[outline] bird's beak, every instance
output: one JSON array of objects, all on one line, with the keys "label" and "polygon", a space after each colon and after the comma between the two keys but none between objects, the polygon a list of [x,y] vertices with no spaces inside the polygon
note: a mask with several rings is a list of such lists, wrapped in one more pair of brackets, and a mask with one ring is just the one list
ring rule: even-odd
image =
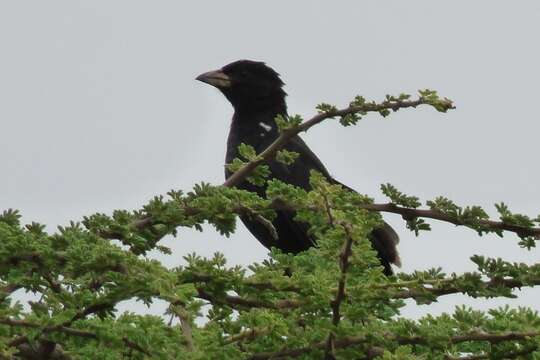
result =
[{"label": "bird's beak", "polygon": [[226,88],[231,86],[231,80],[229,76],[228,76],[220,70],[206,72],[196,77],[196,80],[209,84],[218,88]]}]

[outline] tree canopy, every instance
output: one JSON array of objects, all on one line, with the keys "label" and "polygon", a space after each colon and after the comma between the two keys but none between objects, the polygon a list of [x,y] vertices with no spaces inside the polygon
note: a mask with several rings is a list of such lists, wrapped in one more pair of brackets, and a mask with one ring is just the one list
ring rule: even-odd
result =
[{"label": "tree canopy", "polygon": [[[316,115],[306,121],[299,116],[275,118],[282,135],[260,155],[247,145],[240,149],[241,156],[228,166],[236,173],[221,185],[197,184],[189,191],[172,190],[165,196],[157,196],[136,211],[118,210],[109,215],[96,213],[49,234],[41,223],[22,224],[17,210],[5,210],[0,217],[0,359],[265,359],[292,358],[359,359],[540,359],[540,317],[534,309],[504,307],[483,312],[460,306],[452,313],[412,320],[399,315],[406,299],[412,299],[419,304],[429,304],[446,295],[459,293],[474,297],[514,297],[516,288],[540,286],[540,263],[530,265],[470,254],[477,271],[458,274],[437,268],[385,277],[367,235],[382,222],[380,212],[400,213],[411,232],[430,231],[429,221],[436,220],[467,227],[479,234],[517,235],[516,245],[531,250],[538,240],[540,218],[514,213],[503,203],[495,204],[500,219],[490,219],[485,210],[477,206],[460,206],[444,196],[427,201],[403,193],[389,183],[380,187],[390,201],[376,204],[369,196],[353,193],[330,183],[313,171],[310,192],[276,180],[270,180],[265,161],[274,157],[286,164],[295,161],[295,153],[279,150],[291,137],[322,122],[336,118],[344,126],[354,125],[371,112],[385,117],[402,109],[429,106],[442,113],[454,108],[453,102],[430,90],[421,90],[415,98],[406,94],[388,96],[381,102],[368,101],[359,95],[343,109],[327,104],[318,105]],[[271,230],[275,209],[294,209],[298,220],[309,224],[318,246],[295,256],[273,250],[266,261],[245,267],[228,265],[223,255],[216,253],[211,259],[192,254],[174,254],[185,259],[185,265],[170,269],[145,255],[152,250],[170,253],[159,241],[182,226],[202,231],[201,224],[210,223],[225,237],[234,232],[238,214],[251,217]],[[158,299],[165,301],[169,309],[160,316],[116,311],[119,302],[134,300],[149,304]],[[266,198],[234,187],[245,178],[256,184],[268,182]],[[36,294],[26,302],[15,301],[12,295],[19,290]]]}]

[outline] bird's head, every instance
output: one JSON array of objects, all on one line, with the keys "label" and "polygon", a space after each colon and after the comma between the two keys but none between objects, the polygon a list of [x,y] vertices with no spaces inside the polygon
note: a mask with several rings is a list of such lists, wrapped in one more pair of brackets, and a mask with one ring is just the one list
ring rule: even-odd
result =
[{"label": "bird's head", "polygon": [[206,72],[198,76],[196,79],[211,85],[219,89],[231,103],[236,110],[252,108],[260,108],[266,106],[274,106],[276,103],[283,104],[286,94],[282,88],[284,84],[281,80],[278,73],[263,62],[247,60],[240,60],[229,64],[218,70]]}]

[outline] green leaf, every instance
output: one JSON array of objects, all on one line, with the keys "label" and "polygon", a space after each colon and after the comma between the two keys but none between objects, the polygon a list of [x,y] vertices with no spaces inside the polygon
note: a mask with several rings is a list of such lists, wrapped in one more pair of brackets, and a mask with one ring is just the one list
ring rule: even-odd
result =
[{"label": "green leaf", "polygon": [[380,187],[383,194],[390,198],[391,202],[395,204],[410,208],[418,208],[421,204],[418,198],[414,196],[408,196],[404,194],[398,190],[392,185],[388,183],[386,184],[382,184]]},{"label": "green leaf", "polygon": [[276,156],[276,160],[286,165],[290,165],[294,163],[300,154],[296,152],[292,152],[285,149],[282,149],[277,152]]}]

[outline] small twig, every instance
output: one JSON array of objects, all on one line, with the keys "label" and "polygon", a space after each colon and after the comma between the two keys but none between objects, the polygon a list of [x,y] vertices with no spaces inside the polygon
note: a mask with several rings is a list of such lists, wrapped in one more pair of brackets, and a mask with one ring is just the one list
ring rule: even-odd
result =
[{"label": "small twig", "polygon": [[191,324],[191,319],[188,312],[186,311],[183,303],[179,301],[174,301],[176,302],[171,303],[171,311],[179,318],[182,331],[184,338],[186,342],[186,347],[189,352],[194,351],[195,349]]},{"label": "small twig", "polygon": [[322,194],[325,204],[325,208],[327,215],[329,223],[332,227],[335,227],[334,220],[330,203],[328,198],[326,194]]},{"label": "small twig", "polygon": [[209,293],[201,287],[197,288],[199,298],[206,300],[215,305],[225,305],[234,308],[264,308],[278,310],[286,310],[301,307],[302,302],[292,299],[284,299],[273,302],[264,301],[253,299],[249,299],[238,296],[229,295],[219,296],[215,296]]},{"label": "small twig", "polygon": [[128,338],[127,337],[123,337],[123,341],[126,346],[131,349],[135,350],[144,354],[150,357],[152,356],[152,353],[147,350],[143,348],[138,344],[134,342]]},{"label": "small twig", "polygon": [[[448,278],[450,279],[443,279],[430,282],[438,286],[433,288],[430,287],[414,288],[407,290],[403,290],[391,295],[391,298],[398,299],[419,298],[423,296],[427,293],[438,296],[440,296],[458,293],[467,293],[471,291],[459,288],[452,284],[456,279]],[[526,284],[519,280],[513,279],[502,279],[498,278],[483,282],[475,288],[475,291],[494,289],[504,287],[512,289],[525,287],[528,286],[540,286],[540,278],[534,279]]]},{"label": "small twig", "polygon": [[[60,332],[79,337],[94,338],[98,337],[94,333],[87,331],[73,328],[64,326],[57,327],[57,326],[45,327],[44,332],[51,332],[53,331]],[[0,318],[0,324],[16,327],[36,328],[40,328],[42,326],[39,324],[23,320],[7,318]]]},{"label": "small twig", "polygon": [[244,206],[238,206],[234,212],[240,215],[246,215],[251,218],[265,227],[274,240],[278,240],[278,235],[276,230],[271,221],[270,221],[252,209],[248,207]]},{"label": "small twig", "polygon": [[336,296],[332,303],[333,315],[332,321],[335,326],[338,325],[341,317],[340,314],[340,306],[346,296],[345,291],[347,272],[350,264],[349,259],[352,254],[352,246],[354,242],[351,231],[350,226],[347,224],[342,223],[341,226],[343,227],[346,237],[341,253],[340,252],[339,262],[341,274],[338,283],[338,288]]},{"label": "small twig", "polygon": [[254,328],[245,330],[236,335],[231,336],[227,338],[224,340],[224,344],[230,344],[239,342],[243,342],[252,340],[258,337],[258,336],[262,336],[272,331],[272,329],[268,327],[265,327],[261,328]]},{"label": "small twig", "polygon": [[[346,297],[345,290],[347,273],[349,266],[349,259],[352,254],[352,246],[354,242],[349,224],[341,223],[345,233],[345,240],[339,257],[340,277],[338,281],[338,289],[334,299],[331,303],[332,313],[332,325],[337,326],[341,320],[340,309],[341,304]],[[331,332],[328,337],[325,352],[325,359],[333,359],[335,334]]]}]

